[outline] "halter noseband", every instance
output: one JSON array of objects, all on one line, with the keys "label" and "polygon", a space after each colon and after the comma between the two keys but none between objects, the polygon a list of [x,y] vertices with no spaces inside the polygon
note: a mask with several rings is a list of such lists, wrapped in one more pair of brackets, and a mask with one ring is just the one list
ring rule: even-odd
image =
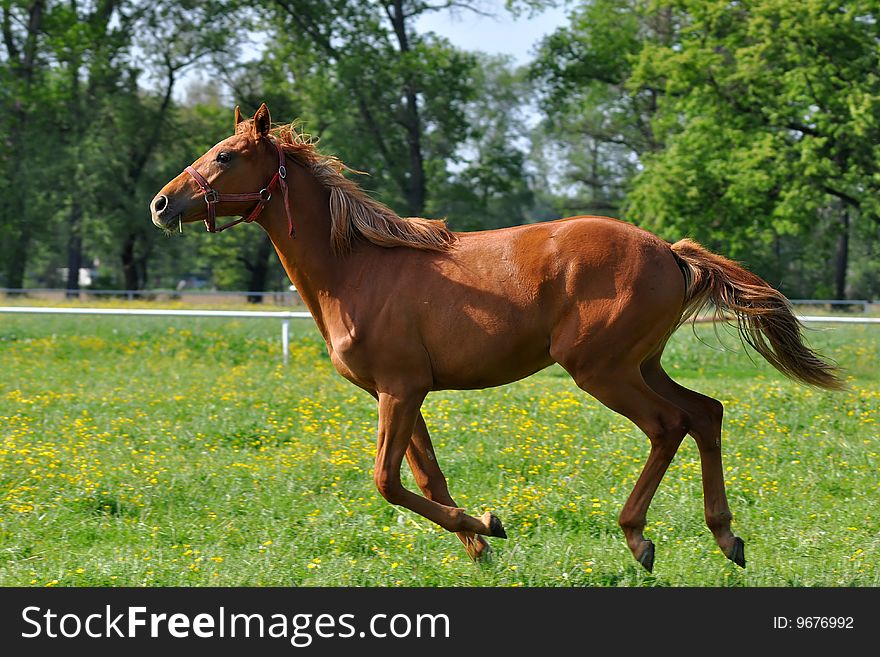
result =
[{"label": "halter noseband", "polygon": [[[287,171],[285,165],[285,156],[282,146],[277,140],[272,140],[278,153],[279,162],[277,170],[267,185],[258,192],[221,194],[214,190],[205,178],[191,166],[187,166],[185,170],[194,180],[203,192],[205,201],[207,205],[207,215],[204,221],[208,232],[213,233],[218,233],[242,222],[250,223],[256,220],[271,199],[276,187],[280,187],[283,195],[283,200],[289,228],[289,234],[291,238],[295,237],[288,199]],[[253,209],[246,215],[219,227],[216,226],[216,204],[223,202],[241,202],[244,201],[258,201]]]}]

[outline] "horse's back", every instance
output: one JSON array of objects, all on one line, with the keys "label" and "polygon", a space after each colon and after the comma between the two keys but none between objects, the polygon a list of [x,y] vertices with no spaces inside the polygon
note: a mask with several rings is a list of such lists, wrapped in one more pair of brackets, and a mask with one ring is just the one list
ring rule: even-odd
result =
[{"label": "horse's back", "polygon": [[[492,231],[459,234],[456,249],[450,254],[447,274],[454,278],[463,275],[479,287],[501,290],[510,298],[532,305],[537,302],[546,309],[554,308],[563,313],[572,302],[589,303],[613,300],[620,302],[659,282],[656,276],[679,278],[680,274],[669,244],[653,234],[630,223],[605,217],[579,216],[555,221],[520,226]],[[683,289],[670,293],[670,298],[680,296]]]}]

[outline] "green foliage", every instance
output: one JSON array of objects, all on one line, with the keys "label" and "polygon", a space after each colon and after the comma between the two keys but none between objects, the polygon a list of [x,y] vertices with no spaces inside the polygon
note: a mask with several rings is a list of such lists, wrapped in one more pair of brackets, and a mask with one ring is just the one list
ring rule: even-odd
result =
[{"label": "green foliage", "polygon": [[415,19],[430,8],[422,2],[351,3],[334,0],[310,0],[302,2],[263,2],[272,21],[271,39],[262,61],[243,71],[242,77],[260,73],[247,93],[255,99],[264,97],[263,90],[283,90],[282,108],[291,108],[304,123],[305,129],[321,136],[322,146],[356,169],[371,173],[366,186],[402,214],[422,215],[434,187],[445,178],[447,164],[466,135],[465,106],[475,93],[471,78],[475,65],[475,56],[456,49],[439,35],[417,33],[413,26]]},{"label": "green foliage", "polygon": [[546,38],[530,71],[539,88],[544,118],[536,155],[543,179],[567,200],[556,204],[572,211],[620,214],[674,241],[688,235],[744,262],[792,296],[877,296],[870,257],[880,224],[877,205],[880,93],[877,3],[865,1],[814,0],[802,3],[768,0],[732,4],[722,0],[591,0],[573,10],[570,24]]},{"label": "green foliage", "polygon": [[[660,88],[663,92],[654,126],[666,148],[643,158],[643,168],[628,199],[628,212],[635,220],[672,238],[688,234],[749,261],[765,272],[780,241],[833,245],[850,221],[869,224],[875,239],[878,220],[877,144],[880,139],[880,78],[878,74],[878,23],[875,3],[816,0],[794,4],[778,0],[764,0],[731,6],[729,2],[658,2],[654,5],[670,12],[680,29],[674,43],[645,42],[629,85],[631,89]],[[826,269],[831,248],[805,255],[811,266]],[[794,263],[786,263],[775,272],[780,279]]]},{"label": "green foliage", "polygon": [[[343,0],[169,1],[93,0],[79,2],[6,0],[0,4],[0,195],[0,286],[64,286],[63,268],[100,262],[101,287],[171,287],[188,274],[206,275],[216,287],[284,286],[283,274],[258,231],[243,229],[204,239],[197,227],[170,241],[148,221],[147,204],[158,189],[212,144],[229,134],[232,105],[251,112],[266,100],[277,123],[297,119],[322,141],[321,148],[368,175],[357,182],[401,214],[447,217],[454,230],[484,229],[581,213],[622,216],[673,240],[689,235],[749,266],[793,297],[876,297],[880,292],[878,269],[880,98],[877,4],[868,0],[759,0],[733,4],[720,0],[594,0],[572,5],[569,24],[547,37],[526,70],[515,70],[508,60],[462,51],[437,34],[418,32],[418,18],[434,11],[485,11],[486,4],[385,0],[366,3]],[[562,4],[552,0],[509,0],[507,9],[523,17]],[[537,128],[532,121],[535,104],[543,115]]]},{"label": "green foliage", "polygon": [[0,151],[0,190],[11,201],[0,208],[0,249],[5,257],[0,283],[12,287],[27,285],[62,286],[67,283],[57,271],[68,264],[86,266],[100,260],[102,285],[132,289],[161,284],[163,271],[171,270],[183,251],[182,244],[161,250],[155,248],[162,236],[150,225],[147,202],[163,184],[207,146],[212,128],[176,117],[173,94],[181,73],[227,41],[234,21],[229,2],[141,2],[137,0],[105,0],[93,2],[7,2],[3,4],[3,47],[0,64],[3,92],[0,99],[0,133],[11,148]]},{"label": "green foliage", "polygon": [[631,89],[627,84],[640,51],[647,40],[668,41],[669,26],[662,15],[633,0],[594,0],[573,11],[570,24],[545,38],[529,72],[541,91],[540,104],[544,117],[539,134],[538,159],[543,163],[548,178],[558,178],[557,187],[574,187],[574,196],[566,205],[574,212],[588,212],[617,215],[641,156],[658,148],[652,122],[657,103],[657,90],[648,87]]}]

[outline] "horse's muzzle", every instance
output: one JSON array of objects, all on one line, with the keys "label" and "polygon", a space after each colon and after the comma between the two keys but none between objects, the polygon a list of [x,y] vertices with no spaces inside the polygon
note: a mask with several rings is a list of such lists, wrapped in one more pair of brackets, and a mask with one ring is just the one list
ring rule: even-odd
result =
[{"label": "horse's muzzle", "polygon": [[159,194],[150,202],[150,207],[153,224],[160,228],[167,229],[177,220],[180,214],[179,212],[175,212],[167,196]]}]

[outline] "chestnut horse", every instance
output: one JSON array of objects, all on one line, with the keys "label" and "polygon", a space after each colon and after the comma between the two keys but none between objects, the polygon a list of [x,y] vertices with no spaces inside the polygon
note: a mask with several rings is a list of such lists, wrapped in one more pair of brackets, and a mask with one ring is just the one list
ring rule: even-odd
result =
[{"label": "chestnut horse", "polygon": [[[184,223],[204,221],[213,233],[215,216],[238,216],[258,223],[269,235],[284,268],[312,314],[337,372],[378,400],[378,432],[374,482],[382,496],[456,533],[474,560],[489,554],[484,536],[507,538],[500,520],[488,511],[478,518],[467,514],[450,496],[420,408],[430,390],[477,389],[511,383],[558,362],[584,391],[637,425],[650,439],[649,458],[618,518],[632,555],[650,572],[654,561],[654,544],[643,535],[648,507],[685,434],[694,437],[701,458],[706,523],[725,556],[744,567],[744,542],[732,532],[721,458],[722,403],[673,382],[660,363],[669,336],[689,317],[709,303],[736,316],[742,338],[785,375],[828,390],[842,387],[834,368],[803,344],[798,322],[784,296],[755,275],[687,239],[671,244],[631,224],[609,218],[586,216],[482,232],[452,233],[441,220],[399,217],[344,176],[344,164],[319,153],[312,142],[291,126],[273,127],[265,104],[251,119],[243,120],[236,107],[234,134],[213,147],[166,185],[151,202],[152,223],[169,232]],[[399,471],[405,457],[424,496],[403,487]]]}]

